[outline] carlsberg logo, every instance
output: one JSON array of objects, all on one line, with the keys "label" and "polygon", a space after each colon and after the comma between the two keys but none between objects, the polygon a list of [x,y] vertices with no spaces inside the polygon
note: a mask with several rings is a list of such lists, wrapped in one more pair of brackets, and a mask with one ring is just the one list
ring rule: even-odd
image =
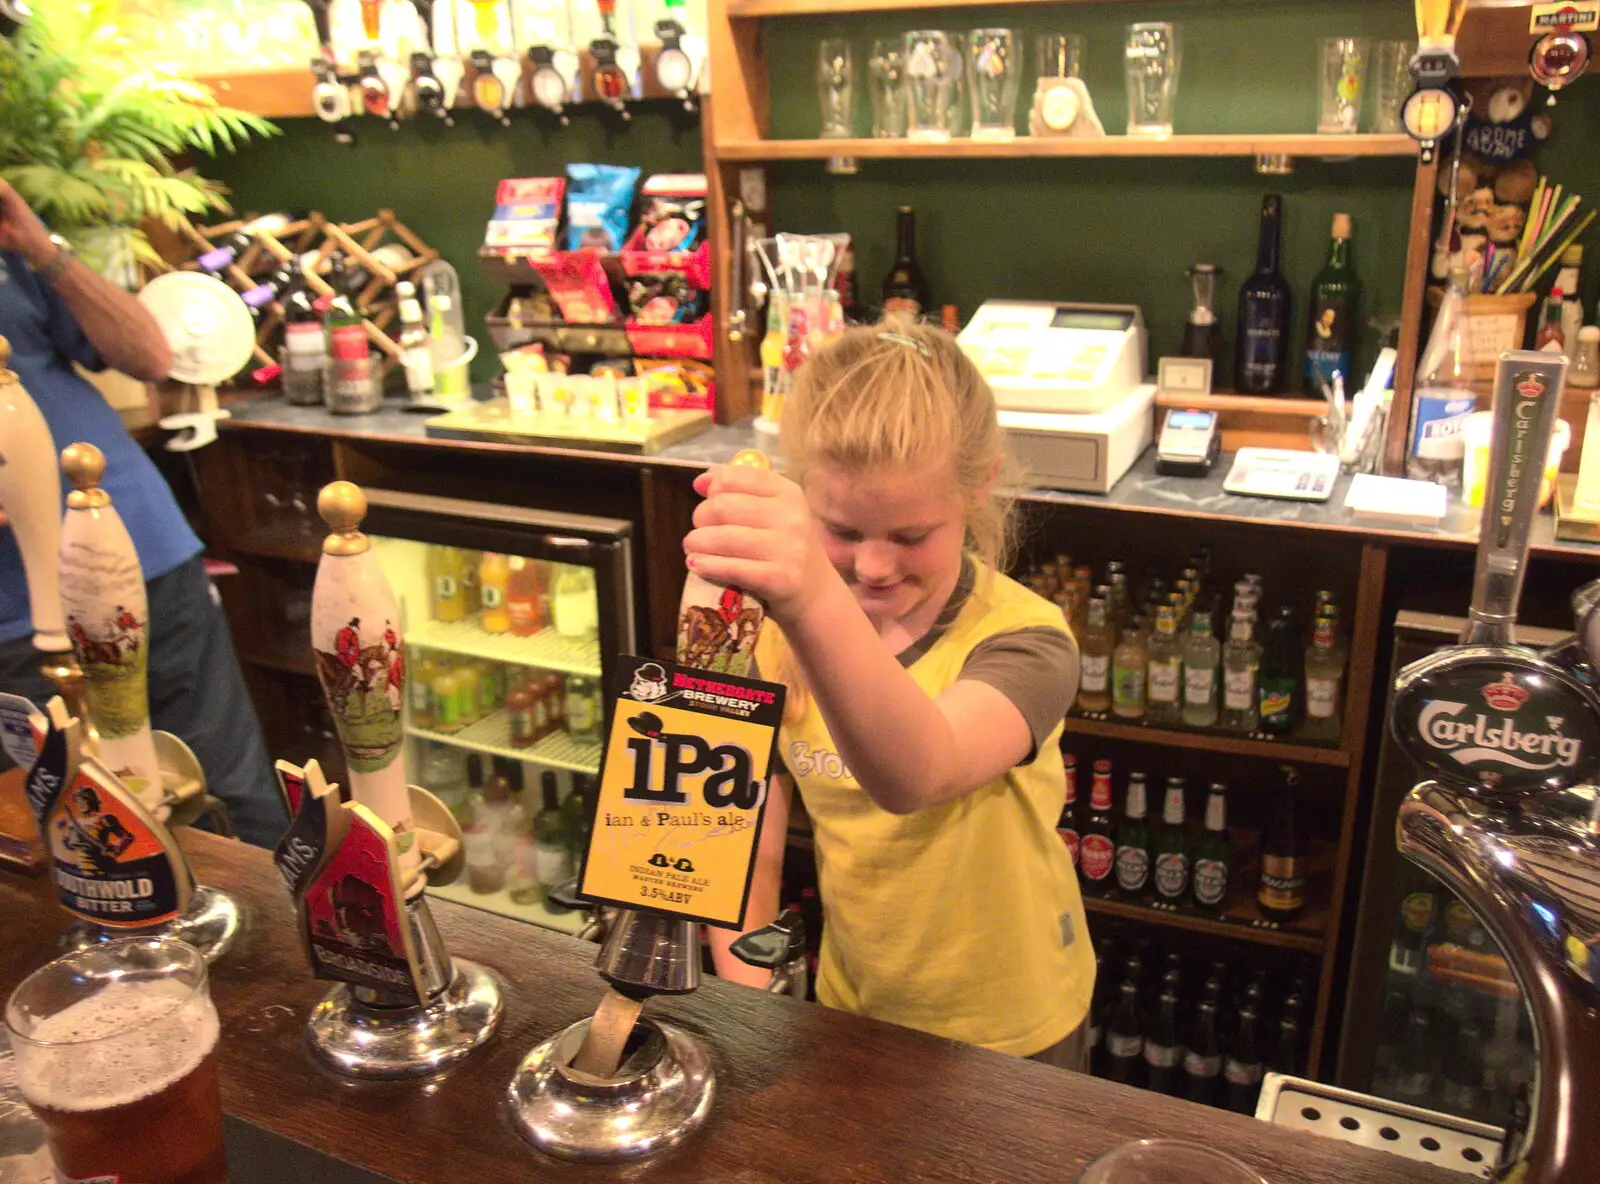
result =
[{"label": "carlsberg logo", "polygon": [[1470,720],[1455,718],[1467,705],[1461,702],[1430,700],[1420,714],[1418,721],[1419,732],[1430,746],[1449,752],[1458,763],[1468,765],[1480,762],[1492,762],[1535,771],[1575,765],[1581,756],[1582,740],[1560,734],[1561,717],[1545,716],[1550,732],[1517,732],[1514,717],[1501,716],[1494,720],[1480,712]]}]

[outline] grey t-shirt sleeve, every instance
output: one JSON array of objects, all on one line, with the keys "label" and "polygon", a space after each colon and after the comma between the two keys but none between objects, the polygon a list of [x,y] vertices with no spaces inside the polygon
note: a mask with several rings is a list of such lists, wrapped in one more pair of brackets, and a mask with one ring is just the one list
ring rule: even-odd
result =
[{"label": "grey t-shirt sleeve", "polygon": [[1075,639],[1063,629],[1041,626],[999,633],[980,642],[970,651],[959,677],[982,682],[1000,691],[1018,708],[1032,732],[1034,747],[1023,764],[1032,762],[1039,748],[1061,722],[1076,695],[1079,678],[1079,656]]}]

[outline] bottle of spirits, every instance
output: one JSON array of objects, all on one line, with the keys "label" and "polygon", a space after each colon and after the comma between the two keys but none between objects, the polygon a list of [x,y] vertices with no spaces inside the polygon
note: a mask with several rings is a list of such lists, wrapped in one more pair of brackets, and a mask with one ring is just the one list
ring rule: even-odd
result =
[{"label": "bottle of spirits", "polygon": [[1301,650],[1294,626],[1292,609],[1288,605],[1280,606],[1268,627],[1263,647],[1258,680],[1258,728],[1270,735],[1288,735],[1293,729],[1299,717],[1301,685]]},{"label": "bottle of spirits", "polygon": [[1217,1031],[1218,1023],[1218,1004],[1215,999],[1205,998],[1198,1004],[1192,1033],[1187,1044],[1183,1061],[1184,1094],[1189,1100],[1206,1105],[1216,1105],[1223,1060]]},{"label": "bottle of spirits", "polygon": [[1223,652],[1223,709],[1221,719],[1222,727],[1232,732],[1249,733],[1256,729],[1258,720],[1257,701],[1257,686],[1262,647],[1253,640],[1253,617],[1248,611],[1235,612],[1230,621],[1229,641]]},{"label": "bottle of spirits", "polygon": [[1555,287],[1550,292],[1542,308],[1540,326],[1535,337],[1534,346],[1536,350],[1562,354],[1567,352],[1562,323],[1564,301],[1562,289]]},{"label": "bottle of spirits", "polygon": [[331,259],[328,282],[334,291],[324,313],[330,359],[330,369],[325,391],[328,408],[335,413],[358,414],[372,411],[382,403],[382,390],[372,359],[363,319],[347,294],[349,283],[343,254],[335,252]]},{"label": "bottle of spirits", "polygon": [[1574,244],[1564,249],[1561,256],[1561,266],[1554,284],[1563,294],[1562,322],[1563,338],[1568,354],[1574,354],[1579,331],[1583,324],[1583,307],[1579,293],[1580,271],[1583,255],[1583,245]]},{"label": "bottle of spirits", "polygon": [[1473,320],[1469,274],[1465,262],[1457,262],[1451,269],[1448,284],[1417,367],[1409,436],[1406,477],[1444,484],[1460,484],[1465,445],[1462,433],[1466,417],[1476,409],[1477,396],[1473,388],[1474,373]]},{"label": "bottle of spirits", "polygon": [[1271,193],[1262,199],[1256,268],[1240,289],[1234,372],[1234,384],[1240,393],[1256,395],[1282,394],[1286,388],[1291,299],[1290,288],[1278,270],[1282,198]]},{"label": "bottle of spirits", "polygon": [[533,830],[536,842],[536,869],[539,895],[547,902],[551,890],[558,887],[571,876],[570,847],[567,830],[558,798],[558,786],[555,772],[547,770],[541,774],[541,809],[535,820]]},{"label": "bottle of spirits", "polygon": [[1080,711],[1092,713],[1103,713],[1111,706],[1112,655],[1114,648],[1114,630],[1109,621],[1109,611],[1106,599],[1095,597],[1089,601],[1087,624],[1080,636],[1080,673],[1077,706]]},{"label": "bottle of spirits", "polygon": [[1185,724],[1197,727],[1210,727],[1216,724],[1219,716],[1219,685],[1218,670],[1221,657],[1221,646],[1213,633],[1211,617],[1206,613],[1197,611],[1192,618],[1189,641],[1184,653],[1184,698],[1182,719]]},{"label": "bottle of spirits", "polygon": [[1180,904],[1189,894],[1191,868],[1188,837],[1185,824],[1185,786],[1182,776],[1173,775],[1167,778],[1163,807],[1162,824],[1157,832],[1153,850],[1153,875],[1157,899],[1173,906]]},{"label": "bottle of spirits", "polygon": [[1341,690],[1344,671],[1343,657],[1337,645],[1335,619],[1329,616],[1317,616],[1312,642],[1305,654],[1305,716],[1301,734],[1309,739],[1337,742],[1339,737],[1341,721]]},{"label": "bottle of spirits", "polygon": [[1196,844],[1193,867],[1193,895],[1195,903],[1202,911],[1219,916],[1226,911],[1232,875],[1233,857],[1226,824],[1226,788],[1221,782],[1213,782],[1208,795],[1203,831]]},{"label": "bottle of spirits", "polygon": [[886,314],[895,314],[908,319],[915,320],[933,307],[928,285],[916,256],[914,208],[900,205],[897,209],[897,249],[895,259],[883,283],[883,309]]},{"label": "bottle of spirits", "polygon": [[1222,383],[1223,355],[1223,339],[1215,314],[1215,285],[1220,269],[1210,263],[1197,263],[1187,270],[1192,286],[1194,304],[1186,320],[1179,356],[1197,358],[1210,358],[1213,362],[1213,384],[1219,387]]},{"label": "bottle of spirits", "polygon": [[1266,919],[1287,924],[1299,916],[1305,905],[1306,871],[1301,837],[1297,823],[1293,789],[1283,780],[1278,787],[1269,824],[1262,838],[1260,879],[1257,896],[1258,905]]},{"label": "bottle of spirits", "polygon": [[322,311],[317,305],[317,296],[306,283],[298,257],[290,259],[282,302],[285,322],[284,389],[286,401],[293,405],[320,405],[325,401],[324,386],[328,360],[328,346]]},{"label": "bottle of spirits", "polygon": [[584,774],[575,774],[567,797],[560,805],[569,848],[570,871],[575,874],[580,868],[586,854],[591,831],[591,801],[593,790],[591,777]]},{"label": "bottle of spirits", "polygon": [[1175,991],[1165,986],[1159,998],[1156,1017],[1144,1041],[1143,1054],[1146,1072],[1146,1089],[1173,1097],[1179,1095],[1183,1049],[1178,1036],[1177,1010],[1178,997]]},{"label": "bottle of spirits", "polygon": [[1120,985],[1118,1002],[1107,1031],[1106,1042],[1107,1077],[1111,1080],[1134,1086],[1142,1085],[1142,1058],[1144,1042],[1140,1013],[1137,981],[1130,977]]},{"label": "bottle of spirits", "polygon": [[1102,759],[1095,762],[1091,788],[1090,812],[1081,830],[1079,867],[1081,884],[1086,894],[1106,896],[1115,886],[1113,871],[1115,860],[1113,834],[1111,762]]},{"label": "bottle of spirits", "polygon": [[1077,814],[1078,808],[1076,778],[1077,772],[1075,755],[1067,752],[1063,757],[1066,788],[1064,803],[1058,819],[1057,831],[1067,849],[1074,868],[1079,864],[1080,835]]},{"label": "bottle of spirits", "polygon": [[1151,723],[1170,724],[1180,722],[1182,712],[1183,646],[1177,635],[1177,616],[1172,604],[1157,609],[1155,630],[1148,643],[1146,689],[1146,715]]},{"label": "bottle of spirits", "polygon": [[1314,278],[1310,294],[1304,375],[1307,391],[1314,396],[1330,383],[1335,370],[1341,374],[1346,388],[1353,390],[1352,355],[1360,287],[1350,257],[1352,219],[1349,214],[1340,213],[1333,216],[1331,239],[1327,261]]},{"label": "bottle of spirits", "polygon": [[401,330],[399,341],[408,392],[414,398],[432,394],[434,389],[433,357],[431,352],[428,327],[413,284],[408,281],[400,281],[395,286]]},{"label": "bottle of spirits", "polygon": [[1146,891],[1150,876],[1150,833],[1147,821],[1147,790],[1145,773],[1130,772],[1123,820],[1118,828],[1115,860],[1117,889],[1125,896],[1138,897]]},{"label": "bottle of spirits", "polygon": [[1146,708],[1146,671],[1148,655],[1143,625],[1144,620],[1141,616],[1123,631],[1112,656],[1112,703],[1114,715],[1130,720],[1143,718]]},{"label": "bottle of spirits", "polygon": [[1258,1030],[1258,1012],[1247,1005],[1240,1011],[1233,1045],[1225,1061],[1224,1068],[1227,1108],[1241,1114],[1254,1115],[1263,1073],[1262,1055]]}]

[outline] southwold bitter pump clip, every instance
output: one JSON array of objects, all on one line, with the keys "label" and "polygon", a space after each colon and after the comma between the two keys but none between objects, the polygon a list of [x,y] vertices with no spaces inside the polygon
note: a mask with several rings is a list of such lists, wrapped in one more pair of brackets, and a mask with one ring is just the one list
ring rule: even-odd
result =
[{"label": "southwold bitter pump clip", "polygon": [[308,1024],[311,1043],[318,1055],[335,1069],[358,1077],[397,1078],[433,1073],[466,1057],[495,1031],[502,1013],[501,990],[492,972],[474,963],[450,957],[433,921],[424,888],[456,878],[464,866],[459,827],[445,807],[424,790],[407,784],[401,748],[406,675],[399,608],[368,538],[359,529],[367,505],[358,487],[340,480],[322,488],[317,508],[329,528],[313,591],[310,635],[318,675],[348,763],[351,801],[345,802],[324,781],[314,761],[303,769],[279,762],[279,776],[294,820],[277,850],[279,870],[297,903],[302,938],[315,976],[338,984],[314,1010]]}]

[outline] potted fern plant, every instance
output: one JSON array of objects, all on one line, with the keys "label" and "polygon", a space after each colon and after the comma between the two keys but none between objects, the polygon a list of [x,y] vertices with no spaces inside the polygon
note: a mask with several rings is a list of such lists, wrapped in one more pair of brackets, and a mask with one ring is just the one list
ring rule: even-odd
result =
[{"label": "potted fern plant", "polygon": [[129,30],[143,25],[159,35],[160,21],[131,14],[125,0],[33,0],[31,17],[8,38],[0,38],[0,173],[53,230],[69,240],[86,263],[127,288],[137,287],[140,266],[159,257],[144,230],[149,221],[173,224],[181,213],[196,220],[229,210],[222,185],[174,162],[186,152],[232,150],[254,136],[270,136],[278,130],[265,119],[219,105],[209,90],[166,65]]}]

